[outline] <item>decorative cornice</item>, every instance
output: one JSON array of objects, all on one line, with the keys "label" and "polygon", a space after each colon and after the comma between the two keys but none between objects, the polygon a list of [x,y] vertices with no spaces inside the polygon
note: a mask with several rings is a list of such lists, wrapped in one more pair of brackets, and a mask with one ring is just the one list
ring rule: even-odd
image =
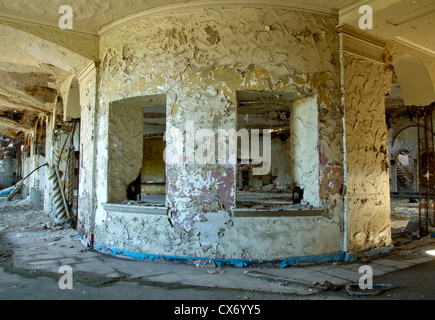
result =
[{"label": "decorative cornice", "polygon": [[345,25],[341,25],[336,28],[339,33],[344,33],[357,38],[371,43],[375,45],[384,47],[387,43],[387,41],[379,37],[374,36],[362,31],[359,29],[346,24]]},{"label": "decorative cornice", "polygon": [[[36,26],[44,27],[54,29],[60,29],[57,24],[50,23],[43,21],[34,19],[24,16],[19,16],[9,15],[4,13],[0,13],[0,20],[3,20],[8,21],[11,23],[15,22],[16,23],[25,23],[30,24]],[[98,34],[94,32],[83,30],[79,30],[76,28],[72,29],[74,30],[64,30],[67,31],[71,31],[77,34],[81,34],[89,36],[98,36]]]},{"label": "decorative cornice", "polygon": [[383,39],[369,35],[357,29],[347,25],[341,26],[337,27],[337,31],[342,38],[342,50],[373,60],[380,63],[384,63],[384,49],[388,43]]},{"label": "decorative cornice", "polygon": [[27,20],[9,17],[0,14],[0,24],[19,30],[23,31],[56,44],[91,60],[99,60],[99,36],[74,30],[64,30],[54,26],[32,21],[33,20]]},{"label": "decorative cornice", "polygon": [[95,71],[97,69],[98,65],[99,64],[94,61],[92,61],[76,76],[78,77],[76,77],[79,83],[80,84],[87,79],[88,76],[90,76],[91,72]]},{"label": "decorative cornice", "polygon": [[416,43],[402,37],[398,36],[392,39],[392,40],[400,43],[412,48],[423,52],[427,54],[435,55],[435,51],[420,45]]},{"label": "decorative cornice", "polygon": [[280,1],[268,1],[267,3],[263,0],[238,0],[234,1],[228,0],[212,0],[208,1],[198,1],[179,4],[173,4],[154,8],[145,10],[132,14],[103,26],[98,32],[100,36],[112,29],[118,26],[156,14],[174,13],[198,9],[215,8],[247,7],[260,8],[271,7],[275,8],[290,9],[297,11],[309,12],[314,13],[337,17],[338,15],[338,10],[329,9],[311,5],[296,3],[287,3]]}]

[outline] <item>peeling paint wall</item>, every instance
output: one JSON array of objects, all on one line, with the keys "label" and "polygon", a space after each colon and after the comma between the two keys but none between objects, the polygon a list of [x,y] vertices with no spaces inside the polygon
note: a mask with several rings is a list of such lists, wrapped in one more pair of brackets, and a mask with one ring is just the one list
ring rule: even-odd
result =
[{"label": "peeling paint wall", "polygon": [[92,242],[93,238],[95,214],[95,191],[96,193],[95,176],[96,171],[95,162],[96,154],[95,145],[95,141],[98,137],[96,132],[97,122],[96,115],[97,71],[94,65],[89,71],[79,78],[80,102],[81,109],[80,136],[79,182],[77,228],[78,233],[83,239],[84,243],[88,244]]},{"label": "peeling paint wall", "polygon": [[[343,234],[342,177],[328,174],[331,170],[343,170],[342,117],[340,97],[339,43],[335,27],[338,21],[334,17],[277,9],[232,8],[228,9],[197,9],[175,14],[160,14],[111,29],[101,36],[101,75],[98,120],[96,210],[95,241],[102,245],[131,251],[186,256],[233,258],[274,259],[298,255],[338,252],[342,249]],[[166,165],[168,217],[105,212],[101,205],[114,197],[113,185],[104,189],[103,185],[107,181],[107,168],[112,168],[112,157],[116,154],[111,141],[112,113],[109,117],[109,103],[130,97],[159,94],[167,94],[167,129],[178,128],[185,134],[187,121],[193,121],[196,129],[236,129],[236,90],[261,90],[298,92],[303,95],[315,96],[312,106],[317,108],[318,139],[309,140],[312,148],[316,148],[319,159],[317,185],[307,186],[325,212],[323,217],[234,218],[231,211],[235,205],[235,165],[203,165],[193,164]],[[327,184],[332,192],[321,194],[319,186]],[[121,178],[131,165],[119,168]]]},{"label": "peeling paint wall", "polygon": [[290,129],[293,137],[291,151],[293,178],[295,183],[304,190],[304,200],[315,207],[320,207],[319,186],[319,173],[318,138],[319,133],[318,128],[318,123],[317,96],[297,100],[292,106],[291,120]]},{"label": "peeling paint wall", "polygon": [[385,95],[388,83],[388,75],[384,74],[383,65],[379,63],[361,58],[348,53],[344,53],[344,88],[346,135],[346,147],[347,153],[346,160],[347,198],[347,248],[349,252],[356,252],[389,246],[391,242],[390,198],[388,154],[388,141],[385,117]]}]

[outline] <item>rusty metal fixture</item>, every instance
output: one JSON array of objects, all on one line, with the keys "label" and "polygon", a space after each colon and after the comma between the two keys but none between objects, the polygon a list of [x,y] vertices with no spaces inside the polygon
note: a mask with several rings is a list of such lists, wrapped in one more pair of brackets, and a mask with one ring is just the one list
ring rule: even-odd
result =
[{"label": "rusty metal fixture", "polygon": [[[433,127],[432,114],[435,106],[433,104],[426,107],[417,107],[416,116],[417,114],[418,162],[418,168],[419,204],[418,208],[419,216],[419,235],[420,237],[428,235],[429,223],[434,224],[435,218],[435,212],[434,207],[435,199],[433,198],[435,195],[435,185],[433,177],[435,173],[435,159],[434,155],[435,147],[435,138],[433,132]],[[432,213],[432,222],[430,217]],[[431,189],[432,191],[432,199],[431,196]]]}]

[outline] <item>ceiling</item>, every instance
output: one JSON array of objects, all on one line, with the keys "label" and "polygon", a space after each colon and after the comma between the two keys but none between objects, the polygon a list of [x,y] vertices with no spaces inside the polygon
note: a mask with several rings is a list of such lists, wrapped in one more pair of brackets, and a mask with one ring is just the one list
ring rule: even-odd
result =
[{"label": "ceiling", "polygon": [[251,0],[247,1],[221,0],[108,0],[76,0],[72,1],[58,0],[0,0],[1,15],[21,19],[25,19],[54,26],[58,26],[59,17],[62,16],[58,13],[60,6],[70,4],[74,13],[74,23],[73,28],[79,31],[97,34],[101,28],[115,21],[127,16],[146,10],[154,10],[167,7],[174,8],[190,6],[220,6],[237,5],[237,3],[280,6],[291,6],[305,8],[316,8],[333,12],[352,4],[360,2],[356,0],[272,0]]},{"label": "ceiling", "polygon": [[[109,26],[118,21],[139,16],[142,12],[153,13],[169,9],[174,10],[190,7],[207,6],[218,7],[248,4],[262,6],[286,7],[337,15],[341,23],[357,27],[361,15],[357,10],[362,4],[370,4],[374,10],[374,29],[363,31],[387,40],[396,37],[420,47],[435,54],[435,0],[237,0],[106,0],[0,0],[0,135],[23,140],[26,134],[34,129],[39,120],[51,112],[62,85],[74,74],[82,70],[94,59],[98,59],[98,44],[99,34]],[[61,30],[58,25],[60,15],[59,8],[64,5],[71,5],[74,14],[73,30]]]},{"label": "ceiling", "polygon": [[373,29],[364,31],[369,34],[387,40],[394,38],[398,38],[401,40],[426,50],[435,54],[435,0],[373,0],[371,1],[360,1],[353,5],[340,10],[340,23],[350,25],[358,29],[358,21],[362,15],[358,11],[361,2],[367,2],[373,9]]}]

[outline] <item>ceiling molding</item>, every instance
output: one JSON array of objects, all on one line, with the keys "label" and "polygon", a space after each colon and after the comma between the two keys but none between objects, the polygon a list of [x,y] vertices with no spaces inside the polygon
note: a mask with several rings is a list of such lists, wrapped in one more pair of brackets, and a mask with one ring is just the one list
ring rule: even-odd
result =
[{"label": "ceiling molding", "polygon": [[267,7],[289,9],[326,15],[338,17],[338,10],[329,9],[317,6],[295,3],[284,3],[281,1],[268,1],[267,3],[263,0],[238,0],[234,1],[228,0],[211,0],[209,1],[199,1],[177,4],[173,4],[145,10],[132,14],[103,26],[98,32],[100,36],[112,29],[118,26],[147,17],[152,15],[170,13],[175,13],[197,9],[214,8],[250,7],[257,8],[263,8]]},{"label": "ceiling molding", "polygon": [[85,33],[81,31],[73,30],[64,30],[58,27],[38,22],[24,18],[15,18],[0,15],[0,24],[19,30],[23,31],[58,45],[78,54],[90,60],[99,60],[99,36],[94,34]]},{"label": "ceiling molding", "polygon": [[384,53],[384,49],[387,44],[385,40],[369,35],[366,33],[362,32],[357,29],[347,25],[343,26],[337,27],[337,31],[342,39],[342,50],[351,53],[367,58],[380,63],[384,63],[383,55]]},{"label": "ceiling molding", "polygon": [[352,36],[373,44],[379,46],[385,47],[387,43],[387,41],[386,40],[376,36],[372,35],[369,34],[359,29],[349,25],[345,24],[346,25],[341,25],[336,28],[339,33],[345,33]]},{"label": "ceiling molding", "polygon": [[[61,30],[57,24],[53,24],[42,21],[37,19],[33,19],[27,16],[18,16],[1,13],[0,16],[0,20],[3,20],[13,22],[25,23],[53,29],[57,29]],[[72,31],[78,34],[81,34],[91,36],[98,36],[98,34],[97,33],[85,30],[82,30],[75,28],[72,30],[64,30],[67,31]]]},{"label": "ceiling molding", "polygon": [[402,37],[398,36],[392,39],[392,40],[400,43],[412,48],[423,52],[427,54],[435,55],[435,51],[428,48],[420,45],[416,43]]},{"label": "ceiling molding", "polygon": [[79,83],[79,85],[86,81],[88,77],[93,73],[91,72],[97,71],[98,67],[99,67],[99,63],[92,61],[80,72],[79,73],[76,77]]}]

